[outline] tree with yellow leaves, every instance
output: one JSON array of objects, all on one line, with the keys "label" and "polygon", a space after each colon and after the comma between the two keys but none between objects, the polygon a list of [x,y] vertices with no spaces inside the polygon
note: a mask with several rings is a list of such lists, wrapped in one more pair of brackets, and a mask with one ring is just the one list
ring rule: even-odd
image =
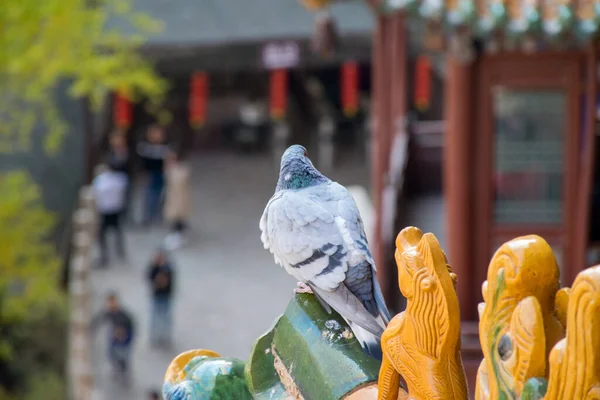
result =
[{"label": "tree with yellow leaves", "polygon": [[[66,128],[53,101],[54,90],[59,82],[69,81],[69,93],[76,97],[87,97],[95,107],[101,106],[108,91],[124,90],[134,99],[144,97],[158,105],[166,83],[155,75],[152,66],[135,51],[143,42],[143,36],[161,30],[161,24],[143,14],[133,12],[130,0],[0,0],[0,153],[27,149],[30,143],[31,133],[35,125],[41,123],[49,130],[44,140],[47,150],[55,150],[59,147],[60,139]],[[110,25],[123,27],[118,29]]]},{"label": "tree with yellow leaves", "polygon": [[[54,375],[53,384],[58,385],[61,380],[58,373],[65,358],[60,347],[64,348],[64,299],[59,287],[59,277],[60,263],[55,248],[49,239],[55,219],[43,206],[38,188],[26,172],[9,172],[0,174],[0,185],[2,192],[0,199],[0,305],[0,399],[9,398],[6,393],[18,394],[17,398],[26,398],[29,390],[40,390],[32,387],[37,379]],[[36,365],[39,358],[48,360],[45,366]]]},{"label": "tree with yellow leaves", "polygon": [[[88,99],[97,108],[103,105],[107,92],[125,90],[132,100],[147,99],[156,106],[161,102],[166,83],[155,74],[151,64],[136,51],[143,41],[144,36],[160,29],[160,23],[133,11],[129,0],[0,0],[0,154],[29,150],[35,127],[45,127],[44,144],[47,151],[56,151],[67,128],[54,101],[57,88],[67,83],[69,94],[75,97]],[[64,367],[65,326],[63,309],[64,299],[59,287],[60,261],[50,238],[54,223],[54,216],[44,209],[39,189],[27,173],[19,171],[0,171],[0,399],[39,399],[41,392],[47,400],[64,399],[61,371]],[[108,24],[123,26],[120,30]]]}]

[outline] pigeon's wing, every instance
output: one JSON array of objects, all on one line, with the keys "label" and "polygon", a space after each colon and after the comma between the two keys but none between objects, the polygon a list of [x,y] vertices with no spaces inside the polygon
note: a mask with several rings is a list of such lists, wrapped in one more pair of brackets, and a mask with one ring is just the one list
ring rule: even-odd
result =
[{"label": "pigeon's wing", "polygon": [[295,191],[287,191],[276,194],[266,207],[261,223],[263,243],[274,255],[276,260],[295,278],[309,284],[321,302],[332,307],[346,319],[353,321],[372,333],[380,335],[387,321],[377,321],[378,307],[374,298],[374,272],[363,226],[354,200],[344,187],[332,183]]},{"label": "pigeon's wing", "polygon": [[331,198],[336,200],[337,209],[336,213],[342,217],[344,223],[340,225],[340,230],[346,237],[346,241],[353,256],[350,261],[351,267],[348,271],[345,284],[361,301],[372,315],[380,314],[385,324],[389,322],[390,316],[376,276],[376,266],[368,246],[368,242],[363,222],[354,199],[347,189],[334,182],[331,186]]},{"label": "pigeon's wing", "polygon": [[281,261],[274,252],[273,248],[271,246],[271,242],[270,238],[277,236],[277,229],[276,225],[272,224],[269,227],[269,211],[273,203],[280,199],[282,195],[282,191],[274,194],[269,201],[266,206],[264,210],[259,223],[259,227],[261,231],[261,242],[263,243],[263,247],[268,250],[274,255],[275,263],[283,266]]},{"label": "pigeon's wing", "polygon": [[273,196],[267,205],[263,214],[260,225],[262,233],[261,237],[264,247],[274,254],[275,260],[297,279],[304,282],[312,282],[325,290],[334,290],[344,281],[347,268],[347,250],[335,222],[335,215],[317,199],[308,192],[300,191],[282,191]]}]

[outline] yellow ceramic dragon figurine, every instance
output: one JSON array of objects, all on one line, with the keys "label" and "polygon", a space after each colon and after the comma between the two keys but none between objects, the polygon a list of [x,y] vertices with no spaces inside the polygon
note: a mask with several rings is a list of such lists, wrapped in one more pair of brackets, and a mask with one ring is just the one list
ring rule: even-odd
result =
[{"label": "yellow ceramic dragon figurine", "polygon": [[520,398],[525,382],[531,377],[546,377],[548,355],[549,351],[564,335],[564,328],[555,314],[555,297],[559,287],[559,270],[552,250],[545,240],[538,236],[530,235],[509,241],[499,248],[490,262],[487,281],[483,285],[483,294],[484,302],[479,305],[480,320],[479,329],[480,341],[484,357],[478,372],[476,395],[476,400]]},{"label": "yellow ceramic dragon figurine", "polygon": [[550,246],[539,236],[531,235],[518,238],[504,244],[493,257],[488,272],[488,279],[483,286],[484,304],[480,305],[480,338],[484,356],[477,378],[476,399],[565,400],[583,400],[600,399],[600,282],[600,266],[587,269],[579,274],[572,289],[564,288],[559,290],[559,271]]},{"label": "yellow ceramic dragon figurine", "polygon": [[550,375],[548,383],[548,390],[544,400],[565,400],[569,399],[596,400],[600,399],[600,265],[583,271],[577,276],[568,300],[567,325],[566,338],[560,341],[553,349],[550,354]]},{"label": "yellow ceramic dragon figurine", "polygon": [[396,240],[395,258],[398,266],[399,286],[408,303],[405,311],[393,318],[383,335],[381,343],[384,355],[379,378],[379,400],[397,400],[401,376],[405,380],[408,390],[408,398],[416,400],[437,399],[467,399],[466,379],[460,355],[460,316],[458,300],[455,290],[456,276],[447,262],[446,257],[434,235],[429,233],[424,235],[418,228],[410,227],[401,231]]}]

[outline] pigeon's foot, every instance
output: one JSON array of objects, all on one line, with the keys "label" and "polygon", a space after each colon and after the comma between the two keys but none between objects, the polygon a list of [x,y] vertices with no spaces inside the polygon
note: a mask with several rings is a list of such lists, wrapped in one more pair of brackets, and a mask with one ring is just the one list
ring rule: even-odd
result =
[{"label": "pigeon's foot", "polygon": [[303,282],[299,282],[297,283],[297,287],[298,288],[294,289],[294,293],[300,293],[313,294],[313,293],[310,287],[304,283]]}]

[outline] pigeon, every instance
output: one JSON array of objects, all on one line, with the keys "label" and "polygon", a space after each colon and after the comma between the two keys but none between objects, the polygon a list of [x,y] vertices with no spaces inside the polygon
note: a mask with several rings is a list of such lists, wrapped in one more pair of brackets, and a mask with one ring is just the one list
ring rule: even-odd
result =
[{"label": "pigeon", "polygon": [[273,254],[276,262],[299,281],[296,293],[313,293],[328,313],[333,309],[343,317],[366,353],[381,361],[380,338],[390,319],[389,313],[376,277],[376,267],[368,246],[363,224],[355,201],[346,188],[323,175],[313,165],[304,146],[292,145],[283,154],[275,193],[268,202],[260,220],[261,240],[265,248]]}]

